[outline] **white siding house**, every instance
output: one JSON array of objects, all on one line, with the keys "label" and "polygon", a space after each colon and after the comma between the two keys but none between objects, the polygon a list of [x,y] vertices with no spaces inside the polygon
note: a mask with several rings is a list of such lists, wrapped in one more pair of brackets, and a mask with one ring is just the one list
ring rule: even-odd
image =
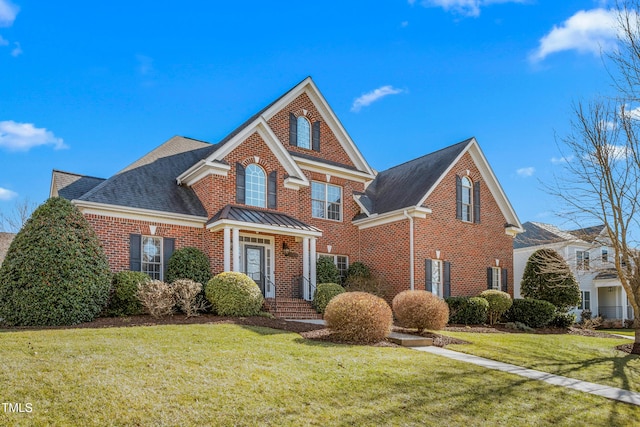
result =
[{"label": "white siding house", "polygon": [[633,319],[633,313],[624,290],[614,269],[613,250],[606,244],[607,240],[603,233],[604,226],[598,226],[569,231],[564,231],[553,225],[536,222],[528,222],[523,225],[525,232],[517,236],[514,240],[514,298],[522,298],[520,287],[522,278],[528,259],[536,250],[544,248],[554,249],[567,261],[579,284],[582,296],[582,301],[575,311],[579,318],[581,311],[588,308],[594,316],[599,315],[606,319],[617,319],[622,320]]}]

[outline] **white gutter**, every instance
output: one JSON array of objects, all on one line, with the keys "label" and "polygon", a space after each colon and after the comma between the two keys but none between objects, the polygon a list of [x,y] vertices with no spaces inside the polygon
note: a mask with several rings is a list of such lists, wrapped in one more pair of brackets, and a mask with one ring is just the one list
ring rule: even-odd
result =
[{"label": "white gutter", "polygon": [[413,217],[409,215],[407,210],[403,211],[404,216],[409,219],[410,233],[409,237],[410,251],[410,290],[414,290],[414,268],[415,270],[414,263],[414,222]]}]

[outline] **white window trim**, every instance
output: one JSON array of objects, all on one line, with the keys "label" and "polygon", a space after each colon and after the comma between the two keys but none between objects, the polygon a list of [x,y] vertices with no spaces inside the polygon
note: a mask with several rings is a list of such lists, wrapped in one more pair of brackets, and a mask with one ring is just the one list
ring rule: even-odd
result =
[{"label": "white window trim", "polygon": [[[310,121],[306,117],[302,116],[298,116],[296,119],[296,123],[297,147],[310,150],[312,149],[312,125]],[[300,146],[300,136],[301,134],[300,121],[303,120],[307,123],[309,131],[304,133],[308,133],[308,146]]]},{"label": "white window trim", "polygon": [[[149,274],[149,271],[144,268],[145,264],[150,265],[159,265],[159,277],[154,279],[161,280],[164,280],[164,249],[163,247],[164,241],[163,237],[155,236],[141,235],[141,258],[140,260],[141,272],[148,274],[153,280],[154,278]],[[150,239],[159,240],[159,259],[160,259],[159,263],[150,263],[144,261],[145,251],[144,242],[145,244],[145,239]]]},{"label": "white window trim", "polygon": [[588,250],[576,250],[576,270],[587,271],[591,270],[590,269],[590,255]]},{"label": "white window trim", "polygon": [[[444,294],[443,283],[443,266],[444,264],[442,260],[438,259],[432,259],[431,272],[431,277],[432,293],[442,298]],[[439,281],[435,282],[434,278],[437,270]]]},{"label": "white window trim", "polygon": [[491,289],[497,290],[501,290],[502,271],[500,267],[492,267],[492,285]]},{"label": "white window trim", "polygon": [[[587,290],[581,290],[581,299],[579,307],[580,310],[591,310],[591,291]],[[589,308],[586,308],[585,305],[585,294],[589,294]]]},{"label": "white window trim", "polygon": [[[266,171],[259,164],[255,163],[250,163],[245,169],[245,205],[263,208],[267,208],[267,202],[268,196],[267,192],[268,188],[268,179]],[[262,196],[262,204],[254,204],[250,203],[250,199],[249,194],[250,194],[249,183],[249,168],[253,166],[259,169],[262,173],[264,188]],[[250,191],[253,193],[257,193],[256,191]]]},{"label": "white window trim", "polygon": [[[465,176],[461,178],[461,190],[462,194],[460,196],[461,206],[462,204],[461,218],[463,222],[473,223],[474,208],[473,203],[473,183],[470,178]],[[467,204],[463,202],[464,198],[464,193],[468,190],[469,198],[469,203]],[[468,206],[469,211],[468,212],[468,219],[464,217],[464,206]],[[467,182],[469,185],[467,186],[463,183]]]},{"label": "white window trim", "polygon": [[[312,181],[311,188],[311,213],[313,218],[337,222],[342,222],[343,218],[344,187],[336,185],[319,181]],[[340,217],[338,220],[329,218],[329,204],[334,202],[328,202],[328,187],[330,186],[335,187],[340,189],[340,193],[339,212]],[[313,198],[313,183],[319,184],[324,186],[324,200],[316,199]],[[324,204],[324,217],[318,217],[313,214],[313,201],[322,201]]]}]

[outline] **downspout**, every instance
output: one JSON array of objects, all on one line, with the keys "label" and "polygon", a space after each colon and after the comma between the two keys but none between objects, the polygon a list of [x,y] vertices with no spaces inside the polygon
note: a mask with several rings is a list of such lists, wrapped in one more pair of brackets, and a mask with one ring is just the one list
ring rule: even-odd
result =
[{"label": "downspout", "polygon": [[414,268],[415,270],[414,263],[414,222],[413,217],[409,215],[407,210],[404,210],[404,216],[409,219],[410,235],[409,234],[410,256],[410,290],[414,290]]}]

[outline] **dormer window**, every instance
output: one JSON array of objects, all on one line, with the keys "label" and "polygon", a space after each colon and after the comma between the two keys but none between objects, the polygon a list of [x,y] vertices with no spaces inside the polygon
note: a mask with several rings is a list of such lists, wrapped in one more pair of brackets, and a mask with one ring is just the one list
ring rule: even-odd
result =
[{"label": "dormer window", "polygon": [[311,127],[309,122],[304,116],[298,116],[297,119],[297,141],[298,147],[302,148],[311,149],[310,141],[311,143]]},{"label": "dormer window", "polygon": [[245,174],[246,179],[245,180],[245,202],[247,205],[265,208],[266,206],[266,176],[264,170],[256,164],[251,164],[246,167]]}]

